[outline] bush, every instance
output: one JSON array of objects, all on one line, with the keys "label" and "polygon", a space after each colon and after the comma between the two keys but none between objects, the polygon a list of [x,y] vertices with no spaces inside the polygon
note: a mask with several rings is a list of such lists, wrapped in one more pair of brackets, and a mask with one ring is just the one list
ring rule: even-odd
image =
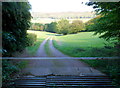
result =
[{"label": "bush", "polygon": [[26,45],[27,35],[27,28],[28,30],[30,26],[30,22],[31,16],[29,9],[30,11],[31,7],[29,3],[30,2],[3,2],[2,5],[2,20],[3,18],[2,23],[2,56],[6,57],[7,55],[7,57],[10,56],[8,57],[12,56],[13,53],[17,51],[21,51],[25,49],[24,48],[28,45]]},{"label": "bush", "polygon": [[28,60],[13,60],[6,59],[2,60],[2,88],[16,88],[14,87],[10,87],[10,85],[14,84],[14,83],[13,79],[14,81],[17,76],[18,78],[18,76],[23,74],[24,73],[20,73],[22,69],[26,67],[28,63]]},{"label": "bush", "polygon": [[45,24],[44,26],[44,30],[48,32],[56,33],[57,31],[57,23],[56,22],[52,22],[48,24]]},{"label": "bush", "polygon": [[2,60],[2,72],[3,76],[2,74],[2,80],[5,81],[12,79],[11,78],[11,74],[12,76],[14,72],[14,74],[19,71],[19,68],[17,66],[13,65],[14,64],[10,61],[12,60]]},{"label": "bush", "polygon": [[37,37],[37,35],[32,33],[28,33],[27,38],[27,45],[29,46],[33,46],[36,41]]}]

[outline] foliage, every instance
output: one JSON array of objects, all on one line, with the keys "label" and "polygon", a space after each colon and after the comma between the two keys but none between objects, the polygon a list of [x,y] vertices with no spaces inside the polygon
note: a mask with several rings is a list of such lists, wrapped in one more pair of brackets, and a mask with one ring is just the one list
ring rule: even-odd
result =
[{"label": "foliage", "polygon": [[16,68],[17,66],[20,70],[23,69],[27,66],[29,61],[27,60],[22,60],[18,61],[13,61],[16,62],[15,66],[16,64]]},{"label": "foliage", "polygon": [[45,24],[45,30],[44,28],[45,31],[55,33],[57,30],[57,23],[56,22],[52,22],[49,24]]},{"label": "foliage", "polygon": [[120,64],[120,59],[112,59],[106,60],[102,59],[104,60],[81,60],[93,67],[97,69],[98,69],[104,73],[105,73],[110,76],[113,80],[114,84],[118,87],[119,86],[120,87],[119,85],[120,81],[120,68],[119,70],[120,66],[119,62]]},{"label": "foliage", "polygon": [[6,59],[2,60],[2,84],[4,85],[1,85],[5,88],[8,88],[10,84],[11,84],[15,83],[13,81],[14,78],[16,78],[17,75],[18,77],[18,75],[23,73],[20,73],[21,70],[27,66],[28,62],[28,60],[11,60]]},{"label": "foliage", "polygon": [[120,8],[119,10],[120,6],[120,2],[90,2],[86,4],[90,6],[93,5],[93,7],[97,13],[98,14],[102,16],[96,20],[92,26],[93,30],[95,30],[95,34],[101,34],[100,38],[103,38],[107,40],[114,39],[118,40],[118,44],[120,40],[120,18],[119,16],[120,12]]},{"label": "foliage", "polygon": [[3,29],[2,34],[3,35],[2,38],[3,42],[2,40],[3,53],[2,51],[4,57],[5,56],[11,56],[13,52],[17,51],[21,51],[22,50],[27,46],[26,42],[27,38],[26,36],[27,36],[26,30],[29,29],[30,25],[30,23],[31,15],[29,11],[30,9],[30,4],[27,2],[3,2],[2,5],[2,31]]},{"label": "foliage", "polygon": [[45,24],[44,27],[45,29],[44,30],[48,32],[56,33],[65,35],[79,32],[83,30],[84,30],[84,25],[82,21],[80,20],[76,20],[71,23],[68,22],[70,21],[63,19],[57,22],[53,22],[49,24]]},{"label": "foliage", "polygon": [[68,34],[69,30],[68,32],[70,26],[69,23],[69,22],[70,21],[66,20],[63,19],[59,21],[57,25],[58,31],[57,29],[57,33],[63,34],[64,35]]},{"label": "foliage", "polygon": [[89,32],[94,31],[96,30],[93,28],[93,26],[95,21],[99,18],[100,18],[99,14],[98,16],[90,20],[85,23],[85,31]]},{"label": "foliage", "polygon": [[31,25],[30,30],[43,31],[44,27],[44,25],[39,23],[31,23]]},{"label": "foliage", "polygon": [[[10,60],[2,60],[2,75],[3,73],[2,78],[3,81],[10,80],[11,79],[11,75],[13,75],[17,72],[19,71],[19,68],[17,66],[13,65],[13,62],[12,64]],[[13,74],[13,73],[14,73],[14,74]]]},{"label": "foliage", "polygon": [[84,30],[84,23],[80,20],[74,20],[70,26],[70,30],[69,33],[76,33],[81,31]]},{"label": "foliage", "polygon": [[27,38],[27,42],[28,46],[31,46],[35,44],[33,43],[35,43],[37,39],[37,35],[32,33],[28,33]]}]

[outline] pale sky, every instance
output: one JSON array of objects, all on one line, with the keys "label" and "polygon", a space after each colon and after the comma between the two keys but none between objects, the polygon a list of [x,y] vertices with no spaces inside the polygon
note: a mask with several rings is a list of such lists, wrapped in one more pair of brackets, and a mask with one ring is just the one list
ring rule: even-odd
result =
[{"label": "pale sky", "polygon": [[32,12],[44,12],[42,13],[46,12],[44,13],[55,12],[82,12],[89,11],[93,11],[92,7],[88,6],[84,4],[81,4],[81,2],[87,2],[90,0],[28,0],[30,3],[32,7],[31,13]]}]

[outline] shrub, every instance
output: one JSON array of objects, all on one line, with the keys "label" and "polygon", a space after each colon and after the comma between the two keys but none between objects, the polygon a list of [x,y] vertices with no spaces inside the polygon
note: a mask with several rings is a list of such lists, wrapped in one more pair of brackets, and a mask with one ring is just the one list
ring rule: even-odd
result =
[{"label": "shrub", "polygon": [[37,38],[37,35],[32,33],[28,33],[27,38],[27,45],[30,46],[34,45],[35,42]]},{"label": "shrub", "polygon": [[3,76],[2,74],[2,80],[5,81],[12,79],[11,78],[11,74],[12,76],[14,72],[15,73],[19,71],[19,68],[17,66],[13,65],[14,64],[10,61],[12,60],[2,60],[2,72]]}]

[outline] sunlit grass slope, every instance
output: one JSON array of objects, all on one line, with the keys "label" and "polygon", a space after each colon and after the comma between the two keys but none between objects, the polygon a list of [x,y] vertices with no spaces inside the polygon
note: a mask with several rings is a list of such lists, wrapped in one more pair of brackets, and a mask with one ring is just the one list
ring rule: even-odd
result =
[{"label": "sunlit grass slope", "polygon": [[[61,41],[61,44],[57,43],[54,39],[54,46],[61,51],[66,54],[70,56],[79,57],[105,57],[114,56],[116,55],[116,51],[110,46],[114,46],[112,44],[102,39],[98,38],[99,37],[98,35],[94,36],[93,34],[95,33],[92,32],[83,32],[76,34],[72,34],[64,36],[57,36],[55,37],[57,41],[58,40],[60,43]],[[107,44],[106,48],[105,45],[105,44]]]}]

